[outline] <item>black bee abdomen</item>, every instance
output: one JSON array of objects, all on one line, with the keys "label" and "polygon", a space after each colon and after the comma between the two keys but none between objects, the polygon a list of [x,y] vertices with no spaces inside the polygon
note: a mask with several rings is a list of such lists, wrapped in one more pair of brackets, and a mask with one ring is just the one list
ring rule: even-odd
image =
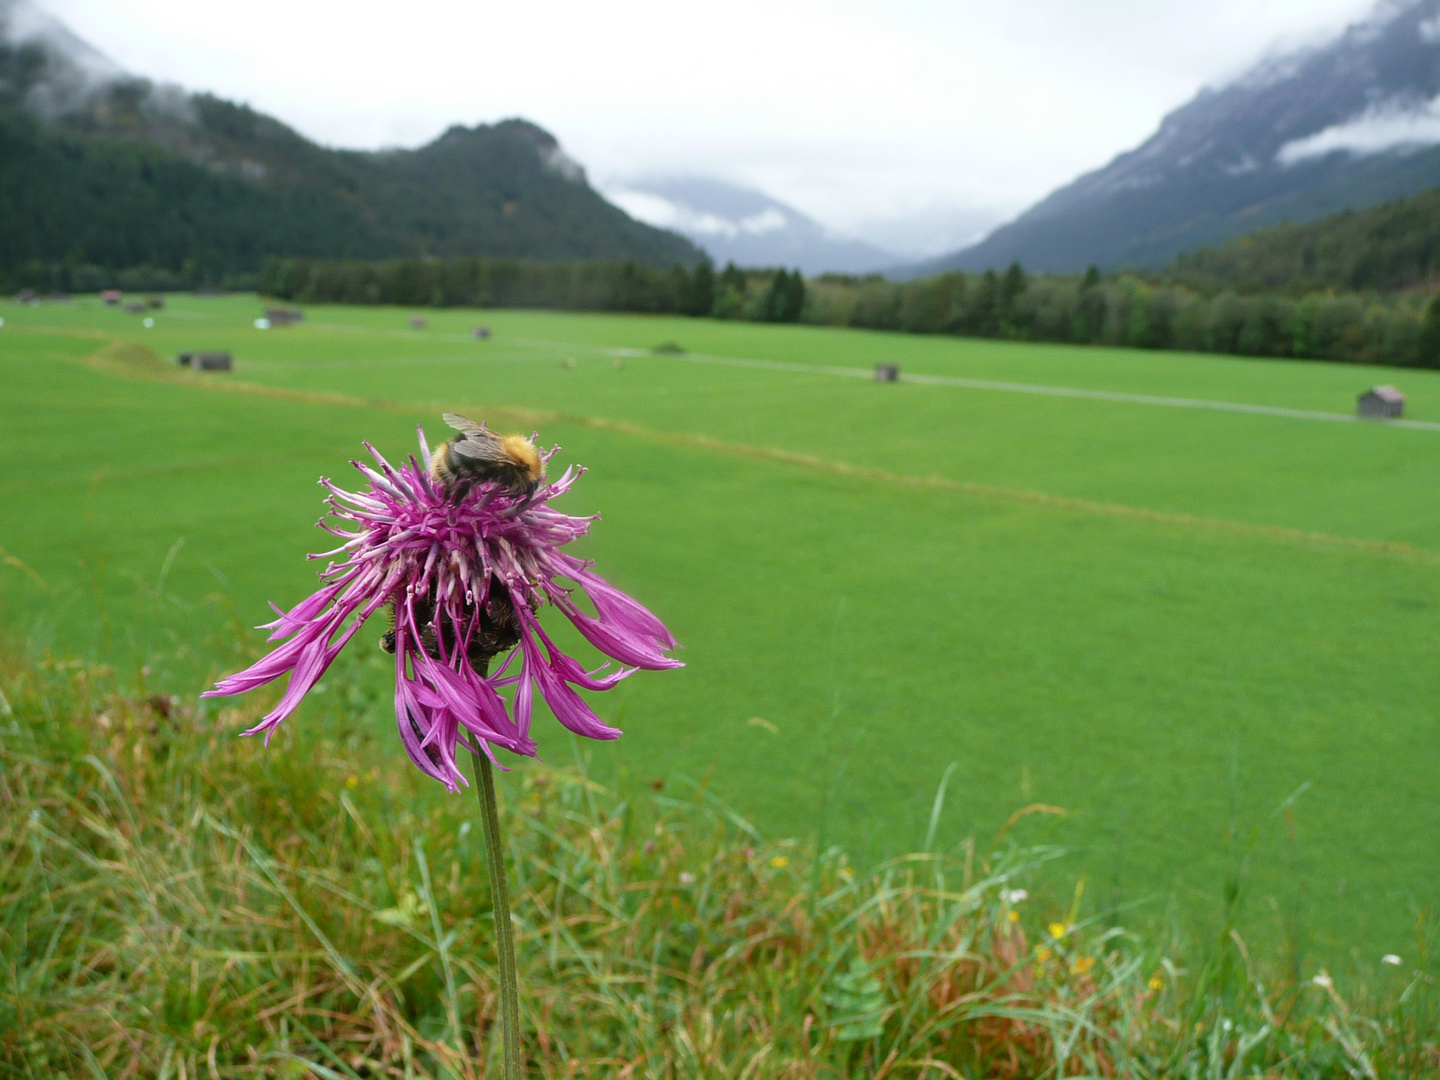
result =
[{"label": "black bee abdomen", "polygon": [[[489,583],[489,594],[484,608],[480,610],[466,647],[466,657],[473,669],[482,675],[486,673],[492,658],[513,648],[520,641],[520,625],[507,589],[493,576]],[[460,643],[455,630],[447,620],[442,620],[437,634],[434,600],[432,595],[413,600],[413,611],[421,646],[432,659],[441,660],[445,654],[453,656]],[[396,629],[392,628],[382,636],[380,646],[385,652],[393,654],[396,649]],[[467,623],[472,612],[466,611]]]}]

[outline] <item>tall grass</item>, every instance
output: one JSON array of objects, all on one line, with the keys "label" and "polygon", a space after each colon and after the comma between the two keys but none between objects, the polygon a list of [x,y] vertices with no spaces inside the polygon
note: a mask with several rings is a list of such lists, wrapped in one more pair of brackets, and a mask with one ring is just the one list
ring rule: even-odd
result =
[{"label": "tall grass", "polygon": [[[509,779],[503,814],[510,850],[528,1075],[540,1077],[791,1077],[1423,1077],[1440,1071],[1437,1009],[1425,938],[1394,986],[1341,991],[1327,978],[1298,980],[1251,953],[1229,924],[1213,942],[1163,948],[1087,918],[1080,888],[1066,910],[1038,912],[1022,892],[1028,874],[1056,851],[1017,846],[914,854],[859,873],[842,852],[765,839],[696,784],[608,791],[577,766],[526,766]],[[495,959],[483,855],[470,799],[418,798],[422,779],[344,714],[292,725],[270,749],[233,737],[254,711],[207,711],[167,697],[122,693],[112,672],[77,663],[25,663],[11,657],[0,671],[0,961],[0,1075],[19,1077],[334,1077],[475,1078],[499,1074]]]}]

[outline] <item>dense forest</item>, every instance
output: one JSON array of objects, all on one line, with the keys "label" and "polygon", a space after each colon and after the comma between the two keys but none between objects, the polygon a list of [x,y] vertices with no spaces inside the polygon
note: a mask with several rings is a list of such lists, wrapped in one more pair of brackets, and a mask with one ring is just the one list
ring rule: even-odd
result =
[{"label": "dense forest", "polygon": [[96,84],[67,58],[41,43],[13,44],[0,40],[0,286],[70,291],[144,280],[154,287],[251,282],[267,256],[381,259],[385,258],[479,256],[549,260],[630,260],[657,265],[694,264],[702,253],[682,237],[635,221],[598,194],[549,133],[523,120],[451,129],[417,150],[370,152],[334,150],[316,145],[278,121],[243,105],[123,76]]},{"label": "dense forest", "polygon": [[453,259],[449,260],[403,260],[380,262],[271,259],[265,265],[258,280],[261,292],[288,301],[410,305],[547,308],[583,311],[623,311],[742,318],[755,321],[792,322],[800,320],[807,301],[806,282],[798,270],[742,270],[730,265],[718,273],[704,260],[691,269],[677,263],[668,270],[633,262],[548,263],[530,260]]},{"label": "dense forest", "polygon": [[1229,290],[1210,295],[1129,275],[1106,278],[1093,269],[1084,276],[1027,276],[1017,264],[1003,274],[964,275],[958,272],[897,284],[874,278],[825,277],[812,284],[803,320],[820,324],[1035,341],[1224,353],[1262,357],[1286,357],[1401,366],[1440,367],[1440,306],[1422,297],[1316,291],[1298,298],[1270,293],[1245,295]]},{"label": "dense forest", "polygon": [[1316,290],[1391,291],[1433,287],[1440,272],[1440,192],[1439,188],[1360,211],[1346,211],[1303,224],[1286,224],[1254,232],[1219,245],[1182,255],[1159,275],[1164,281],[1209,293],[1230,289],[1249,293],[1274,292],[1297,297]]}]

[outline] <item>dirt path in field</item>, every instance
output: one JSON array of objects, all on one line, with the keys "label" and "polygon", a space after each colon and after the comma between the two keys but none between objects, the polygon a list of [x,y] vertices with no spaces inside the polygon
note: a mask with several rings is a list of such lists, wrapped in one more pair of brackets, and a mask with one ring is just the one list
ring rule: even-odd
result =
[{"label": "dirt path in field", "polygon": [[[916,476],[769,447],[735,443],[706,436],[657,431],[625,422],[559,412],[453,404],[454,411],[469,412],[521,428],[559,423],[599,430],[661,444],[688,447],[725,455],[785,464],[832,475],[895,487],[948,492],[994,501],[1021,504],[1087,515],[1134,520],[1187,529],[1218,532],[1349,551],[1375,553],[1440,563],[1440,553],[1405,544],[1198,516],[999,487],[938,476]],[[144,346],[133,342],[113,341],[83,361],[92,369],[116,376],[149,379],[206,391],[249,395],[293,402],[387,411],[413,416],[426,410],[421,406],[326,392],[301,391],[239,381],[224,375],[202,375],[175,367]]]}]

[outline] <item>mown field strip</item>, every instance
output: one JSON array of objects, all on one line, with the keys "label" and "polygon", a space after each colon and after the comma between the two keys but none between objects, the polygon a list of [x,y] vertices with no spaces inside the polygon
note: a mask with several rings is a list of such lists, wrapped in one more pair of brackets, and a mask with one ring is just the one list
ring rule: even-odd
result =
[{"label": "mown field strip", "polygon": [[[962,481],[936,475],[916,476],[776,448],[737,443],[706,436],[662,431],[601,417],[503,406],[490,408],[487,415],[519,425],[569,424],[664,444],[686,446],[721,454],[776,462],[849,478],[892,486],[951,492],[972,497],[1104,517],[1119,518],[1192,529],[1262,537],[1280,541],[1413,558],[1425,562],[1440,562],[1440,553],[1407,544],[1220,519]],[[410,413],[423,409],[422,405],[355,397],[341,393],[304,391],[233,380],[219,380],[176,370],[141,346],[116,342],[85,359],[90,366],[112,374],[166,381],[200,389],[258,396],[298,402]],[[478,406],[455,404],[455,409],[481,411]]]},{"label": "mown field strip", "polygon": [[[1351,423],[1360,422],[1356,415],[1231,402],[977,379],[901,372],[900,381],[914,384],[1114,402],[1118,403],[1230,412],[1304,420]],[[874,375],[871,369],[697,354],[666,354],[631,348],[611,348],[519,339],[506,339],[506,343],[537,348],[587,350],[618,357],[660,359],[672,361],[873,380]],[[1440,432],[1440,422],[1402,420],[1377,421],[1385,426]]]}]

